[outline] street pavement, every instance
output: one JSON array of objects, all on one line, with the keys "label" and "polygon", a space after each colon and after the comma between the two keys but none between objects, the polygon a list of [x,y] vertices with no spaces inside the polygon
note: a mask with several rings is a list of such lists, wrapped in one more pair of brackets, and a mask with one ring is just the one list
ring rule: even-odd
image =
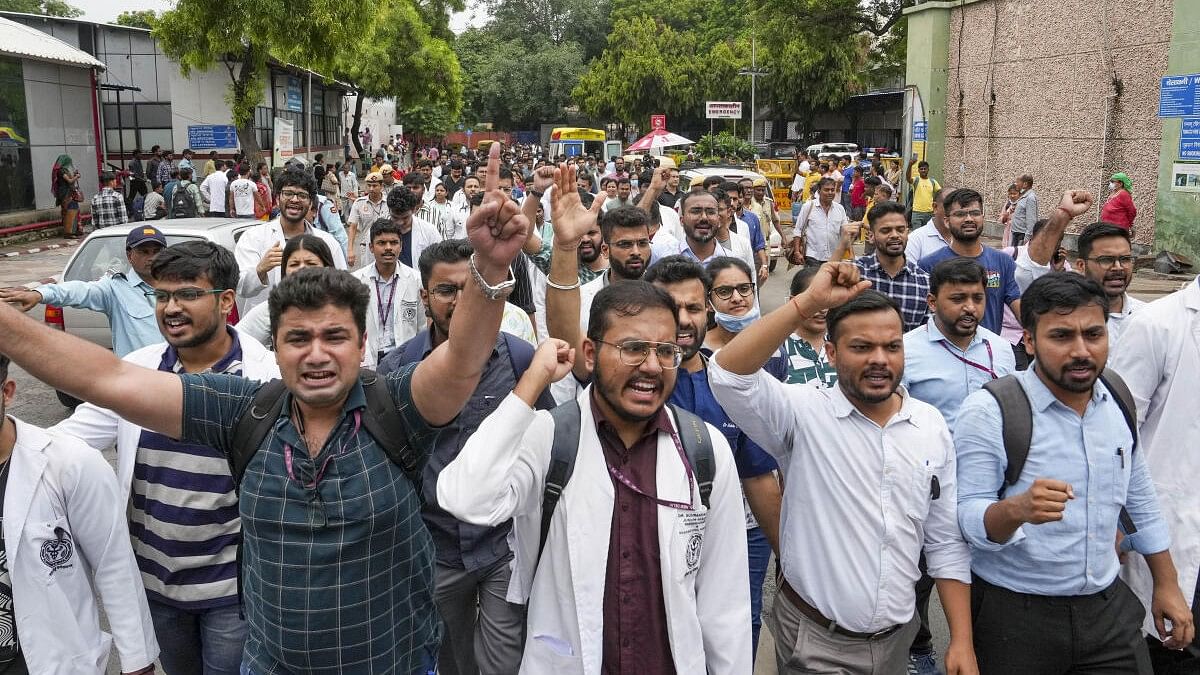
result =
[{"label": "street pavement", "polygon": [[[10,249],[0,248],[0,287],[33,285],[62,271],[75,248],[59,238],[40,243],[37,252],[30,253],[28,244]],[[17,382],[16,399],[10,413],[29,423],[44,427],[57,423],[69,415],[71,411],[59,402],[54,391],[31,377],[20,368],[13,366],[9,375]],[[762,290],[761,303],[764,314],[782,305],[788,298],[790,279],[795,270],[788,270],[787,262],[781,259]],[[1145,274],[1138,274],[1130,288],[1130,293],[1142,300],[1151,301],[1180,288],[1182,282],[1177,279],[1164,279]],[[764,621],[754,675],[774,675],[776,671],[774,660],[774,643]],[[944,653],[948,640],[948,629],[935,592],[929,612],[935,647],[939,654]],[[769,614],[775,592],[773,562],[764,593],[764,617]],[[40,306],[29,313],[29,317],[42,321]],[[104,453],[115,468],[115,452],[111,448]],[[109,673],[120,673],[114,658],[110,664]],[[17,256],[5,257],[10,252],[21,252]],[[60,248],[47,248],[58,243]]]}]

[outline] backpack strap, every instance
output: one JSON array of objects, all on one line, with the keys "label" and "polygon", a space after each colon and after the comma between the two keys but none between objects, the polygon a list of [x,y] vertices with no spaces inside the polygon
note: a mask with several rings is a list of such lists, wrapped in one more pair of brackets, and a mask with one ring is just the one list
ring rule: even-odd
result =
[{"label": "backpack strap", "polygon": [[550,411],[554,424],[554,430],[551,457],[543,493],[540,535],[538,554],[539,561],[545,547],[553,515],[559,500],[572,475],[580,437],[581,410],[577,399],[571,398]]},{"label": "backpack strap", "polygon": [[282,380],[275,379],[267,382],[258,390],[249,409],[244,412],[234,425],[233,442],[228,459],[235,489],[240,491],[240,482],[251,459],[258,450],[282,413],[287,390]]},{"label": "backpack strap", "polygon": [[680,439],[689,462],[696,475],[701,502],[706,509],[711,508],[710,501],[715,473],[715,461],[712,440],[707,426],[703,420],[693,413],[672,404],[671,407],[676,417]]},{"label": "backpack strap", "polygon": [[401,468],[411,481],[418,496],[423,500],[421,487],[422,471],[427,457],[422,450],[415,448],[409,441],[409,434],[392,396],[388,389],[384,378],[372,370],[364,368],[359,371],[366,400],[366,413],[363,417],[363,425],[392,462]]},{"label": "backpack strap", "polygon": [[996,399],[1000,409],[1002,424],[1002,436],[1006,457],[1005,480],[998,493],[998,498],[1003,499],[1007,489],[1019,479],[1028,455],[1032,439],[1032,410],[1028,397],[1020,383],[1014,375],[1007,375],[984,384],[983,388]]},{"label": "backpack strap", "polygon": [[[1098,377],[1113,396],[1122,413],[1134,441],[1129,454],[1130,462],[1137,447],[1139,438],[1137,425],[1136,402],[1131,391],[1121,377],[1115,372],[1106,368]],[[1126,536],[1136,533],[1138,529],[1126,508],[1122,506],[1119,515],[1119,523]]]}]

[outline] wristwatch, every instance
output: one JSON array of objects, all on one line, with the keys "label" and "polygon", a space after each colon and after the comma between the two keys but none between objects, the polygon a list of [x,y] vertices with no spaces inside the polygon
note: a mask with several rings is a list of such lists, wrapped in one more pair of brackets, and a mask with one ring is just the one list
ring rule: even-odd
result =
[{"label": "wristwatch", "polygon": [[477,268],[475,261],[475,254],[472,254],[468,262],[469,269],[474,280],[480,288],[485,298],[492,301],[497,300],[506,299],[512,292],[515,286],[515,279],[510,268],[507,280],[495,286],[489,285]]}]

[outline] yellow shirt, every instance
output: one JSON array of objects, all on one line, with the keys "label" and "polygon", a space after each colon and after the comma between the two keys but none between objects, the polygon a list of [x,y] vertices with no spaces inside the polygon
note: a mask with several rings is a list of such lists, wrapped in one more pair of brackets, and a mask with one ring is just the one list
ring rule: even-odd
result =
[{"label": "yellow shirt", "polygon": [[931,178],[927,179],[922,179],[918,176],[914,181],[913,198],[912,208],[914,212],[929,213],[933,213],[933,196],[935,191],[940,188],[936,181]]},{"label": "yellow shirt", "polygon": [[802,201],[808,201],[812,195],[812,189],[814,185],[819,182],[822,177],[818,171],[811,171],[806,177],[801,197]]}]

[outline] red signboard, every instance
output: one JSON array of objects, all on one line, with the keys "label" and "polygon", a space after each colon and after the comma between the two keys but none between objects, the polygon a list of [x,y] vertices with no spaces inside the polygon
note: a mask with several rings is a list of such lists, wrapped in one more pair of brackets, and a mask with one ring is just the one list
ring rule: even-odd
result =
[{"label": "red signboard", "polygon": [[651,130],[666,130],[667,124],[666,124],[666,115],[650,115],[650,124]]}]

